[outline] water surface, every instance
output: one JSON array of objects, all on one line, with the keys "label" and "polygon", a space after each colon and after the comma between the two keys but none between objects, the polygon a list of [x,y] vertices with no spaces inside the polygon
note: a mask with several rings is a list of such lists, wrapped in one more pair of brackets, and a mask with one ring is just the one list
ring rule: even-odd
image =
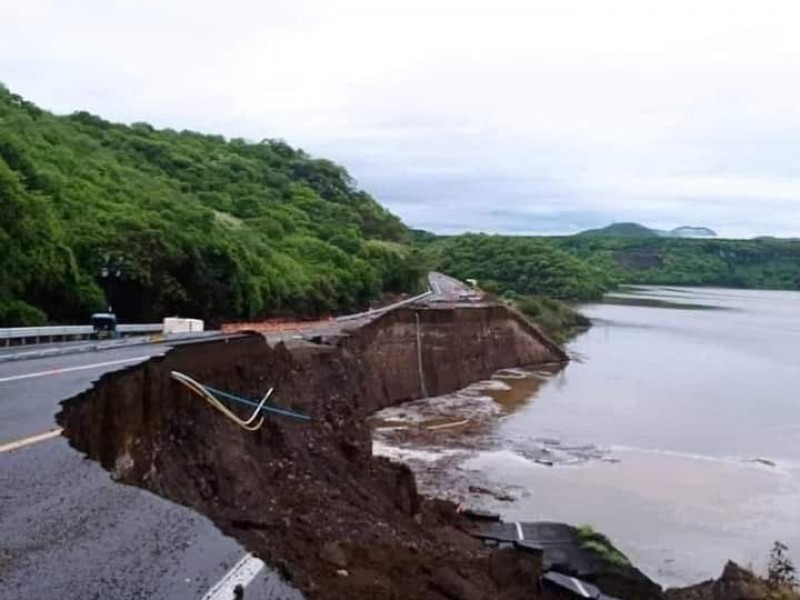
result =
[{"label": "water surface", "polygon": [[[594,322],[593,328],[576,338],[567,348],[574,360],[564,369],[510,370],[459,393],[383,411],[376,422],[376,451],[409,461],[418,473],[424,490],[500,512],[509,519],[550,519],[591,524],[609,534],[638,565],[663,584],[682,584],[717,575],[728,557],[760,568],[774,539],[785,541],[800,559],[800,293],[731,290],[643,287],[622,295],[611,304],[588,305],[583,310]],[[625,305],[625,298],[644,305]]]}]

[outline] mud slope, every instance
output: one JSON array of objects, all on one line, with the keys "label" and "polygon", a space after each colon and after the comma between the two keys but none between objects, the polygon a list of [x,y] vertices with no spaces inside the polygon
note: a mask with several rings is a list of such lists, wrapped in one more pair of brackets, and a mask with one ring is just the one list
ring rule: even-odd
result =
[{"label": "mud slope", "polygon": [[[396,311],[332,343],[269,347],[261,335],[176,348],[167,355],[130,369],[103,377],[94,388],[66,402],[58,418],[73,446],[99,462],[121,482],[146,488],[168,499],[196,509],[273,566],[310,598],[530,598],[537,567],[533,560],[502,551],[491,553],[462,531],[467,526],[448,503],[420,498],[409,469],[371,456],[371,437],[365,418],[373,409],[419,396],[419,355],[421,351],[427,389],[432,393],[451,391],[503,367],[563,359],[563,354],[501,307],[484,309]],[[181,371],[200,381],[249,398],[260,398],[268,387],[275,386],[277,403],[313,417],[310,423],[270,418],[258,432],[244,431],[170,378],[171,370]]]}]

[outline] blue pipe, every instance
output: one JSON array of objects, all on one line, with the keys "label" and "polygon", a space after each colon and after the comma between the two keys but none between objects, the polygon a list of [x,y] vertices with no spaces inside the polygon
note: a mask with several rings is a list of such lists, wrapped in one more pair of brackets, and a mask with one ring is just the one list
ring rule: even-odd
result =
[{"label": "blue pipe", "polygon": [[[264,405],[261,410],[263,412],[267,412],[286,417],[304,421],[311,421],[312,417],[277,407],[268,405]],[[236,396],[228,393],[203,384],[206,389],[213,394],[218,396],[224,398],[250,406],[254,407],[258,407],[259,403]]]}]

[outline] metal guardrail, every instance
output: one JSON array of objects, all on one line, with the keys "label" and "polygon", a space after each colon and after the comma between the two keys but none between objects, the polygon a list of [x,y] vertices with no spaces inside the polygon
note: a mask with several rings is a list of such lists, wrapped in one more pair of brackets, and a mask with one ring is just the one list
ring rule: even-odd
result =
[{"label": "metal guardrail", "polygon": [[340,317],[334,319],[339,322],[359,319],[364,318],[371,318],[379,316],[387,312],[406,305],[423,300],[434,294],[433,291],[430,290],[408,299],[372,310]]},{"label": "metal guardrail", "polygon": [[[33,340],[61,338],[79,338],[91,335],[93,331],[92,325],[80,325],[76,326],[50,326],[40,327],[6,328],[0,329],[0,345],[10,345],[11,340]],[[152,333],[161,332],[163,328],[162,323],[150,323],[146,324],[121,324],[116,328],[121,334],[137,333]]]},{"label": "metal guardrail", "polygon": [[79,336],[92,333],[92,326],[88,325],[86,326],[58,326],[40,327],[12,328],[0,329],[0,339],[14,339],[44,337],[48,337],[53,336],[57,337],[73,335]]},{"label": "metal guardrail", "polygon": [[117,329],[122,333],[155,333],[163,331],[163,323],[149,323],[147,324],[123,324],[118,326]]}]

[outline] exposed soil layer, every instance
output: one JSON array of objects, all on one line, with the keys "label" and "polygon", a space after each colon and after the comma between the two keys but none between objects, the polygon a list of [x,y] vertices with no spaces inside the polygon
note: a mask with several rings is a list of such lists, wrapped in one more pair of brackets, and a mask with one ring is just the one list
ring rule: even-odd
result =
[{"label": "exposed soil layer", "polygon": [[455,391],[479,380],[486,379],[502,368],[568,361],[564,351],[529,322],[507,308],[499,305],[476,308],[463,308],[418,310],[406,308],[393,311],[363,327],[340,342],[340,346],[357,361],[362,381],[362,396],[368,413],[426,395],[433,396]]},{"label": "exposed soil layer", "polygon": [[[268,345],[262,335],[179,347],[144,364],[103,377],[92,389],[66,402],[58,418],[73,446],[99,462],[120,482],[140,486],[209,516],[217,526],[273,566],[307,596],[315,598],[462,598],[534,598],[538,561],[509,550],[487,550],[465,532],[472,526],[449,503],[420,497],[410,469],[371,455],[371,434],[365,418],[376,409],[419,396],[422,381],[430,394],[445,393],[489,375],[498,368],[565,359],[563,353],[534,329],[501,307],[448,310],[397,310],[331,344]],[[260,398],[268,387],[276,387],[276,403],[314,418],[308,423],[270,417],[260,431],[246,432],[169,377],[173,369],[204,383],[249,398]],[[419,354],[425,367],[420,380]]]}]

